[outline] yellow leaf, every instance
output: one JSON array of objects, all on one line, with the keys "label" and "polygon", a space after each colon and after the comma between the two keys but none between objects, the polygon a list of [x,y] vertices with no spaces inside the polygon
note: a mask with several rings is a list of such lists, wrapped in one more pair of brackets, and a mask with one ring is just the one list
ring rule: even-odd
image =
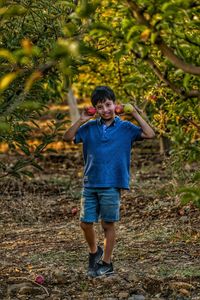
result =
[{"label": "yellow leaf", "polygon": [[6,89],[16,77],[18,73],[19,72],[11,72],[13,73],[9,73],[3,76],[0,81],[0,91],[2,91]]},{"label": "yellow leaf", "polygon": [[4,13],[9,9],[7,7],[4,7],[0,8],[0,15],[6,14]]},{"label": "yellow leaf", "polygon": [[34,82],[38,80],[42,77],[42,72],[40,71],[36,71],[32,73],[30,77],[26,80],[25,87],[25,92],[28,92],[31,88]]},{"label": "yellow leaf", "polygon": [[21,271],[17,268],[15,268],[16,273],[17,272],[19,272]]},{"label": "yellow leaf", "polygon": [[149,13],[144,13],[144,17],[147,18],[145,19],[149,21],[151,18],[151,17]]},{"label": "yellow leaf", "polygon": [[15,63],[16,61],[15,57],[12,55],[12,53],[5,49],[0,49],[0,57],[6,58],[8,60],[12,63]]},{"label": "yellow leaf", "polygon": [[28,269],[31,270],[33,269],[33,265],[29,264],[31,265],[28,265]]},{"label": "yellow leaf", "polygon": [[150,29],[146,29],[141,33],[140,38],[141,40],[145,42],[147,41],[150,35],[151,31]]},{"label": "yellow leaf", "polygon": [[25,53],[28,55],[32,53],[33,44],[32,43],[29,39],[23,39],[21,42],[21,44],[23,48]]}]

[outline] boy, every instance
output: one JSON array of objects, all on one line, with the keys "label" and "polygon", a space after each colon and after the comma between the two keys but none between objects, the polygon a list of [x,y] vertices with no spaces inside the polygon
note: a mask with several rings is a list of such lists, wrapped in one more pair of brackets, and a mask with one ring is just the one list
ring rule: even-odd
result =
[{"label": "boy", "polygon": [[[137,110],[132,111],[132,115],[141,127],[136,126],[130,122],[121,120],[115,113],[115,95],[111,88],[104,86],[100,86],[95,88],[92,94],[91,101],[99,116],[98,120],[88,120],[92,118],[84,110],[79,120],[72,125],[64,134],[63,139],[67,141],[73,141],[76,143],[83,143],[83,152],[85,165],[84,172],[83,191],[81,205],[80,224],[89,247],[89,259],[88,276],[95,277],[112,274],[113,272],[113,266],[111,258],[115,242],[115,222],[119,221],[120,199],[120,189],[129,189],[129,174],[131,150],[134,141],[144,139],[150,139],[154,137],[154,131],[140,115]],[[96,236],[93,223],[98,221],[100,216],[101,222],[104,232],[104,252],[96,242]]]}]

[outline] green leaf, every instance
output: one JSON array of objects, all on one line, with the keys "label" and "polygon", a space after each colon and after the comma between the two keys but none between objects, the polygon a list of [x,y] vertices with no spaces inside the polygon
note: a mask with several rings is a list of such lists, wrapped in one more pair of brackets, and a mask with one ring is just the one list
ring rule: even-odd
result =
[{"label": "green leaf", "polygon": [[12,166],[10,170],[14,172],[15,172],[30,164],[30,161],[24,160],[22,159],[18,161],[13,165],[15,166]]},{"label": "green leaf", "polygon": [[4,122],[1,122],[0,120],[0,134],[4,134],[9,132],[10,130],[10,125],[8,123]]},{"label": "green leaf", "polygon": [[4,16],[2,17],[4,18],[8,18],[16,16],[24,16],[22,15],[26,14],[27,10],[21,5],[11,5],[7,7],[1,7],[0,10],[0,15]]},{"label": "green leaf", "polygon": [[200,172],[196,172],[193,177],[193,181],[199,181],[200,179]]},{"label": "green leaf", "polygon": [[170,0],[170,2],[166,2],[162,5],[161,10],[163,11],[170,10],[174,10],[176,6],[174,2],[173,4]]},{"label": "green leaf", "polygon": [[188,92],[189,89],[189,85],[191,77],[191,75],[189,74],[185,74],[183,81],[183,85]]},{"label": "green leaf", "polygon": [[23,110],[27,109],[28,110],[32,110],[30,111],[34,110],[37,110],[41,108],[42,107],[42,103],[35,101],[27,101],[25,102],[24,102],[19,105],[19,109]]},{"label": "green leaf", "polygon": [[124,55],[125,50],[123,49],[119,49],[121,50],[116,50],[118,51],[114,52],[114,57],[117,61],[121,59],[120,58]]},{"label": "green leaf", "polygon": [[112,30],[113,29],[109,26],[103,23],[99,22],[97,23],[93,23],[90,28],[92,30],[94,29],[105,32],[111,32]]},{"label": "green leaf", "polygon": [[22,134],[32,131],[32,128],[27,124],[17,124],[15,127],[15,131],[21,133]]},{"label": "green leaf", "polygon": [[48,148],[47,147],[46,152],[51,153],[58,153],[58,151],[52,148]]},{"label": "green leaf", "polygon": [[65,118],[66,114],[64,113],[60,113],[60,112],[56,114],[56,119],[59,120],[63,120]]},{"label": "green leaf", "polygon": [[28,147],[21,145],[20,148],[27,156],[30,156],[30,152],[28,148]]},{"label": "green leaf", "polygon": [[27,176],[31,178],[34,178],[34,176],[32,172],[25,170],[21,171],[20,172],[20,173]]},{"label": "green leaf", "polygon": [[37,169],[41,171],[43,171],[43,168],[35,162],[32,162],[31,165],[35,167]]},{"label": "green leaf", "polygon": [[131,27],[132,23],[133,23],[131,19],[127,18],[123,18],[122,23],[121,21],[122,29],[125,30],[126,30]]},{"label": "green leaf", "polygon": [[17,178],[18,179],[22,178],[21,177],[20,172],[11,171],[8,173],[12,176]]},{"label": "green leaf", "polygon": [[181,202],[184,206],[185,205],[189,203],[192,202],[198,207],[200,207],[200,190],[198,188],[192,187],[183,187],[185,188],[180,188],[178,191],[179,194],[181,194]]},{"label": "green leaf", "polygon": [[126,36],[128,42],[133,36],[134,34],[134,36],[136,35],[140,35],[140,32],[146,29],[147,27],[143,25],[135,25],[131,27],[128,32]]},{"label": "green leaf", "polygon": [[96,4],[93,0],[93,3],[91,3],[87,0],[80,0],[79,3],[79,4],[76,9],[76,12],[78,16],[82,18],[86,18],[90,17],[92,13],[94,13],[98,4],[96,1]]},{"label": "green leaf", "polygon": [[154,44],[158,36],[158,33],[156,32],[152,32],[150,38],[151,43]]},{"label": "green leaf", "polygon": [[174,74],[179,76],[180,75],[184,74],[183,70],[181,69],[177,69],[174,73]]},{"label": "green leaf", "polygon": [[47,145],[47,143],[45,142],[37,146],[35,150],[35,154],[37,154],[41,152]]}]

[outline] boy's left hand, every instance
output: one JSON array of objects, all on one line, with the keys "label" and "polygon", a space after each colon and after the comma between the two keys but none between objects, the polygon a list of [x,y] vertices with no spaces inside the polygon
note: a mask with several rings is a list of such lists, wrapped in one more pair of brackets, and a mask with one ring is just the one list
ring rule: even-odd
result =
[{"label": "boy's left hand", "polygon": [[135,105],[133,105],[129,103],[125,104],[119,104],[115,106],[115,113],[119,115],[133,114],[136,113],[143,114],[143,111],[140,109]]}]

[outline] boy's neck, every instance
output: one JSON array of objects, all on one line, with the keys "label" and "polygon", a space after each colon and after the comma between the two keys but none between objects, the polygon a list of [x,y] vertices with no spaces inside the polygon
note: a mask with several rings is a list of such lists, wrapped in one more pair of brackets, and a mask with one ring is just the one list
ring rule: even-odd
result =
[{"label": "boy's neck", "polygon": [[103,119],[103,121],[106,126],[110,126],[113,122],[115,118],[114,116],[112,119],[107,120]]}]

